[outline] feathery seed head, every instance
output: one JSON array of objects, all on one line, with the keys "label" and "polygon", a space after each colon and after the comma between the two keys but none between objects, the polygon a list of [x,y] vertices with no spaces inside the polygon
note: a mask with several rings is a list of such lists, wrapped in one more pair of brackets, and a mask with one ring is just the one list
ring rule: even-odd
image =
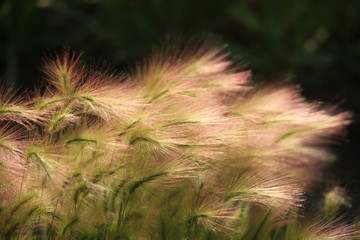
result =
[{"label": "feathery seed head", "polygon": [[[153,56],[129,76],[112,74],[86,67],[80,61],[80,57],[67,50],[64,54],[48,62],[44,69],[48,84],[43,92],[39,91],[34,99],[29,101],[14,97],[7,91],[0,92],[0,238],[9,239],[29,238],[66,239],[188,239],[270,239],[275,236],[285,239],[350,239],[354,234],[352,226],[327,223],[302,224],[298,215],[304,203],[303,193],[316,176],[315,166],[321,169],[321,164],[329,155],[325,147],[331,137],[340,136],[344,128],[349,122],[349,115],[305,100],[293,86],[275,85],[252,90],[250,72],[236,68],[223,49],[209,47],[206,43],[198,42],[181,49],[165,48]],[[349,203],[341,190],[328,192],[325,199],[328,211]]]},{"label": "feathery seed head", "polygon": [[347,194],[345,189],[341,187],[337,186],[336,186],[324,194],[324,198],[323,207],[322,211],[330,218],[335,217],[341,207],[347,207],[347,208],[351,207],[351,199]]}]

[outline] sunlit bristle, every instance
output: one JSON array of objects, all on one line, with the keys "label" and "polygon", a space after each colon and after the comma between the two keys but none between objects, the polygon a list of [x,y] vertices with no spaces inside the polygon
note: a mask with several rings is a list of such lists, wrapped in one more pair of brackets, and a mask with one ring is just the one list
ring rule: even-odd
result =
[{"label": "sunlit bristle", "polygon": [[221,181],[225,181],[220,185],[224,193],[226,201],[235,201],[255,203],[269,208],[273,208],[272,211],[281,214],[287,214],[290,212],[294,212],[302,203],[302,193],[300,184],[296,184],[293,179],[283,174],[274,172],[264,173],[256,169],[247,168],[243,169],[239,169],[236,171],[231,172],[225,171],[229,176],[226,178],[219,177]]},{"label": "sunlit bristle", "polygon": [[44,70],[48,78],[48,82],[57,90],[57,92],[63,95],[70,95],[74,93],[79,85],[84,79],[83,78],[85,74],[83,67],[79,61],[80,59],[80,55],[76,57],[75,53],[66,50],[64,53],[53,60],[49,60],[47,64],[45,65]]},{"label": "sunlit bristle", "polygon": [[61,112],[65,118],[71,114],[76,115],[89,115],[103,120],[107,122],[112,121],[116,121],[120,118],[128,116],[129,113],[133,113],[135,109],[139,107],[143,102],[138,96],[137,90],[133,84],[126,80],[124,76],[120,75],[119,76],[109,75],[103,72],[91,69],[87,69],[80,61],[80,55],[78,56],[73,53],[66,51],[63,55],[53,60],[48,61],[45,69],[50,85],[43,96],[38,96],[35,107],[42,110]]},{"label": "sunlit bristle", "polygon": [[348,240],[357,239],[358,235],[357,231],[354,229],[354,225],[350,224],[346,224],[341,218],[336,219],[332,221],[327,221],[323,219],[316,219],[304,221],[297,221],[293,222],[288,225],[284,239],[289,240],[294,240],[292,239],[301,240]]},{"label": "sunlit bristle", "polygon": [[[296,175],[300,177],[302,181],[310,181],[314,179],[307,173],[301,175],[301,172],[313,167],[325,160],[329,159],[328,151],[324,147],[333,139],[343,134],[342,130],[349,122],[349,112],[338,113],[321,106],[317,103],[308,102],[298,93],[298,89],[290,86],[269,86],[250,93],[246,97],[235,100],[229,108],[228,114],[238,118],[243,124],[238,127],[238,136],[243,140],[238,144],[239,149],[238,153],[244,158],[252,158],[254,162],[261,162],[269,167],[278,168],[279,164],[283,166],[289,166]],[[308,180],[303,177],[309,176]]]},{"label": "sunlit bristle", "polygon": [[[8,91],[0,90],[0,239],[171,239],[175,240],[206,239],[230,240],[235,239],[312,239],[350,239],[355,233],[351,225],[318,222],[303,224],[301,219],[307,188],[321,177],[322,164],[331,156],[326,145],[340,140],[351,114],[305,100],[296,88],[288,85],[273,85],[257,88],[251,85],[251,73],[234,64],[223,48],[210,48],[208,43],[199,41],[179,49],[168,47],[161,49],[137,68],[134,73],[118,75],[83,65],[80,56],[68,50],[54,59],[47,62],[44,68],[46,82],[44,89],[38,89],[31,100],[20,97],[16,98]],[[339,205],[351,206],[343,191],[337,190],[326,194],[326,205],[322,210],[327,219],[335,219]]]},{"label": "sunlit bristle", "polygon": [[197,48],[189,47],[179,51],[169,48],[163,50],[156,54],[142,66],[138,68],[138,73],[132,77],[139,85],[143,90],[143,96],[151,101],[178,94],[183,95],[201,97],[210,95],[215,96],[220,93],[229,92],[237,92],[249,90],[249,72],[236,72],[232,66],[232,62],[227,59],[228,55],[220,49],[212,49],[204,43]]},{"label": "sunlit bristle", "polygon": [[25,135],[24,129],[8,125],[6,125],[0,128],[0,190],[1,194],[0,201],[8,201],[15,197],[19,190],[19,186],[22,184],[23,178],[24,168],[25,163],[23,159],[23,150],[26,144],[24,140]]},{"label": "sunlit bristle", "polygon": [[31,104],[32,106],[32,101],[27,100],[22,96],[15,97],[13,92],[12,94],[10,90],[6,90],[0,86],[0,120],[3,121],[13,122],[14,123],[19,124],[27,128],[31,128],[31,124],[32,125],[41,123],[44,119],[39,111],[32,109]]}]

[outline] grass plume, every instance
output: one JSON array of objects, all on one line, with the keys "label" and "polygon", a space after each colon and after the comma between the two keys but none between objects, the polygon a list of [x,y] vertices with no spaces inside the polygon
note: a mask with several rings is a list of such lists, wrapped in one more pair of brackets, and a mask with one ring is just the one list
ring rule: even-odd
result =
[{"label": "grass plume", "polygon": [[223,49],[211,48],[204,41],[186,45],[184,49],[164,48],[138,66],[133,74],[116,76],[87,67],[81,61],[81,57],[67,50],[61,55],[46,62],[44,88],[36,92],[30,101],[15,97],[1,89],[0,107],[0,239],[10,239],[205,239],[352,239],[357,236],[352,224],[336,223],[337,228],[331,224],[334,219],[306,224],[302,224],[301,209],[305,203],[303,196],[307,189],[319,176],[313,166],[319,166],[328,159],[327,144],[343,134],[343,130],[349,122],[350,113],[336,111],[329,107],[306,101],[295,87],[280,84],[256,88],[252,85],[250,72],[234,66]]}]

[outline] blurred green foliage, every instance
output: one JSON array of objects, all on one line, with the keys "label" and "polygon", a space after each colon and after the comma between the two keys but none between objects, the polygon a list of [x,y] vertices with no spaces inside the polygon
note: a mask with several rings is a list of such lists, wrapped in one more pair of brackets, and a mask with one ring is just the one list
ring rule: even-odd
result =
[{"label": "blurred green foliage", "polygon": [[89,59],[103,65],[100,61],[104,61],[122,70],[147,55],[153,46],[162,43],[167,36],[179,36],[188,37],[208,33],[212,33],[221,37],[220,43],[228,44],[228,48],[236,57],[245,61],[258,79],[274,79],[291,77],[304,88],[305,95],[330,102],[348,101],[341,107],[355,111],[355,122],[350,131],[351,144],[346,145],[341,151],[340,157],[342,161],[336,165],[337,171],[350,179],[359,178],[357,173],[360,168],[358,163],[360,134],[357,112],[360,112],[360,29],[360,0],[354,0],[300,0],[296,1],[280,0],[225,0],[219,1],[197,0],[177,0],[171,1],[159,0],[4,0],[0,4],[0,80],[16,87],[31,88],[42,75],[39,68],[42,64],[43,58],[60,50],[65,46],[70,46],[77,51],[84,51],[85,59]]},{"label": "blurred green foliage", "polygon": [[82,50],[89,56],[94,56],[118,66],[145,55],[153,45],[161,43],[168,34],[192,36],[202,33],[214,33],[223,37],[223,42],[229,44],[229,50],[240,56],[259,74],[282,76],[291,73],[306,87],[318,87],[335,90],[339,96],[348,98],[349,86],[357,85],[356,81],[360,74],[360,38],[359,22],[360,2],[356,0],[337,1],[333,0],[321,1],[308,0],[294,1],[276,0],[244,1],[228,0],[222,1],[188,0],[176,1],[154,0],[141,1],[137,0],[6,0],[1,5],[1,35],[2,42],[0,50],[2,78],[25,84],[35,78],[34,69],[39,66],[46,51],[51,52],[67,44],[77,50]]}]

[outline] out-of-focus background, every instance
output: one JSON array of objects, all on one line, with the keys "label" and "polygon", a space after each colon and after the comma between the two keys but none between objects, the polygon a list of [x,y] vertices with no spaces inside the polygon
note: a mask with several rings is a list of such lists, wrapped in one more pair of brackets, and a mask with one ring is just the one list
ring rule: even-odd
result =
[{"label": "out-of-focus background", "polygon": [[341,103],[341,109],[351,110],[354,114],[354,122],[348,130],[348,142],[334,148],[338,161],[329,165],[327,175],[335,182],[349,189],[355,209],[360,206],[360,130],[359,126],[360,100],[360,0],[298,0],[294,1],[282,0],[224,0],[220,1],[198,0],[34,0],[3,0],[0,4],[0,85],[10,85],[17,89],[30,89],[40,81],[42,64],[45,57],[60,51],[67,46],[79,52],[84,51],[84,60],[100,65],[110,64],[114,70],[127,70],[136,62],[149,54],[153,46],[159,45],[169,36],[179,36],[188,37],[211,33],[218,37],[220,43],[228,45],[228,49],[235,58],[244,60],[253,71],[255,80],[270,81],[276,79],[292,78],[292,82],[302,86],[304,95],[310,99],[317,99],[330,103]]}]

